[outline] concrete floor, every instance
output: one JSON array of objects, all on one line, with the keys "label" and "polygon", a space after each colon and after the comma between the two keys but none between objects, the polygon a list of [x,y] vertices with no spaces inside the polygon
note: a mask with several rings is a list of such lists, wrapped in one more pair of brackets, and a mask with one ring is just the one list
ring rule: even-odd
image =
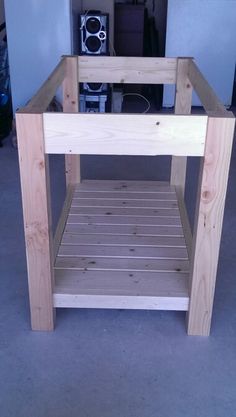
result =
[{"label": "concrete floor", "polygon": [[[184,314],[179,312],[104,310],[58,310],[55,332],[49,333],[37,333],[30,330],[26,267],[17,153],[6,140],[0,152],[0,190],[0,227],[1,233],[0,252],[0,417],[201,417],[236,417],[236,262],[235,249],[236,213],[235,192],[236,170],[236,148],[233,157],[228,190],[211,334],[210,338],[186,337]],[[156,158],[144,159],[136,158],[110,159],[106,158],[84,157],[83,162],[83,174],[90,177],[111,178],[142,178],[153,179],[166,176],[164,170],[168,160],[157,166]],[[63,160],[58,156],[52,161],[54,198],[53,208],[57,217],[63,195],[61,168]],[[191,190],[196,163],[192,159],[188,174],[189,187]],[[192,214],[192,199],[190,195],[188,202]]]}]

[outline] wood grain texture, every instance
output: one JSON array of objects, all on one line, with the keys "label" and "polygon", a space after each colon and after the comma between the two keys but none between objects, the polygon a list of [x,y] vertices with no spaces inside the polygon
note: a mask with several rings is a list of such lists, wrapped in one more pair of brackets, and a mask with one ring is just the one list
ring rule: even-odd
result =
[{"label": "wood grain texture", "polygon": [[205,110],[209,116],[220,116],[231,117],[230,113],[226,109],[223,105],[219,100],[215,93],[204,77],[194,61],[189,59],[188,74],[189,80],[194,89],[198,96]]},{"label": "wood grain texture", "polygon": [[[79,99],[78,76],[78,61],[77,57],[65,57],[65,77],[63,83],[63,112],[68,113],[78,113],[79,109]],[[76,184],[80,182],[80,155],[70,155],[66,154],[65,156],[65,160],[66,182],[67,186]]]},{"label": "wood grain texture", "polygon": [[183,116],[155,115],[149,114],[143,115],[87,113],[83,114],[56,114],[44,113],[44,123],[45,145],[46,153],[87,154],[142,155],[181,155],[202,156],[204,151],[207,116]]},{"label": "wood grain texture", "polygon": [[182,192],[182,190],[177,187],[176,192],[178,200],[179,211],[181,219],[182,226],[184,235],[189,259],[191,258],[192,250],[192,233],[191,229],[184,199]]},{"label": "wood grain texture", "polygon": [[52,330],[54,318],[52,297],[53,277],[53,270],[52,263],[53,255],[50,204],[50,191],[48,173],[48,163],[47,158],[44,153],[43,128],[42,115],[26,114],[22,114],[16,113],[16,119],[21,183],[26,249],[31,316],[32,330]]},{"label": "wood grain texture", "polygon": [[193,240],[193,254],[191,262],[191,272],[190,276],[191,280],[190,309],[188,319],[188,334],[193,335],[209,335],[211,320],[217,269],[223,217],[228,176],[235,121],[233,118],[209,118],[205,155],[201,170],[199,182],[199,190],[196,211],[196,216]]},{"label": "wood grain texture", "polygon": [[[175,114],[178,115],[191,114],[192,94],[192,87],[189,81],[188,77],[188,73],[189,59],[183,59],[179,58],[177,61],[177,76],[176,83],[175,106]],[[172,185],[176,185],[181,192],[184,197],[185,187],[186,172],[187,162],[187,157],[183,156],[179,157],[173,156],[171,166],[171,179],[170,181]]]},{"label": "wood grain texture", "polygon": [[176,80],[176,65],[177,61],[176,58],[170,58],[126,57],[118,57],[98,56],[94,57],[90,56],[78,56],[79,66],[79,82],[94,82],[117,83],[124,84],[122,83],[155,84],[174,84]]},{"label": "wood grain texture", "polygon": [[54,237],[54,259],[56,258],[61,241],[66,223],[67,219],[71,206],[71,204],[74,192],[74,186],[72,185],[68,185],[66,197],[62,208],[61,214],[59,219]]},{"label": "wood grain texture", "polygon": [[56,67],[49,77],[38,91],[32,98],[27,105],[19,110],[19,113],[41,113],[47,110],[48,107],[55,95],[58,88],[62,83],[65,75],[65,59],[63,58]]}]

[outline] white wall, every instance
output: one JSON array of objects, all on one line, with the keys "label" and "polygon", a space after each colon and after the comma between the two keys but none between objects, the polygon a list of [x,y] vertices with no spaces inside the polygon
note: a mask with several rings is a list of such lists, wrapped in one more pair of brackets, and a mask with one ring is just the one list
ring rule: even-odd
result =
[{"label": "white wall", "polygon": [[5,0],[5,11],[7,27],[9,59],[12,91],[13,105],[14,110],[19,107],[25,104],[36,91],[48,76],[59,60],[62,54],[71,54],[71,27],[70,22],[71,16],[69,0],[22,0],[18,1],[14,0]]},{"label": "white wall", "polygon": [[[236,56],[236,0],[168,0],[167,26],[166,49],[166,56],[174,57],[179,56],[193,56],[205,76],[216,92],[218,96],[225,105],[231,105],[232,90]],[[164,100],[164,105],[168,106],[173,104],[173,95],[170,87],[165,87]],[[198,106],[199,102],[195,96],[193,104]]]}]

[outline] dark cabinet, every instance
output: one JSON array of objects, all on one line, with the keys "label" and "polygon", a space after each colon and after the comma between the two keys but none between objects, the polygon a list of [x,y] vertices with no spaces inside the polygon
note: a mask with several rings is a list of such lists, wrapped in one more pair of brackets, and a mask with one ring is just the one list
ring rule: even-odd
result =
[{"label": "dark cabinet", "polygon": [[143,56],[144,36],[144,12],[145,8],[144,5],[120,4],[119,3],[115,5],[115,47],[116,55],[121,56]]}]

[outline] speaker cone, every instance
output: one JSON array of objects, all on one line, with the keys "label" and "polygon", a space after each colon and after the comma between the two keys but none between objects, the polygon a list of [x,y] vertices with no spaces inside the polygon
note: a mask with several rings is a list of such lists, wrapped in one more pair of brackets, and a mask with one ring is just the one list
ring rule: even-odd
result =
[{"label": "speaker cone", "polygon": [[101,24],[98,18],[94,17],[89,18],[86,22],[86,27],[87,31],[93,34],[97,33],[100,29],[101,28]]},{"label": "speaker cone", "polygon": [[90,90],[95,91],[99,90],[101,88],[102,84],[103,83],[88,83],[88,88],[89,86]]},{"label": "speaker cone", "polygon": [[86,46],[89,51],[94,53],[98,51],[101,47],[101,42],[98,37],[94,36],[89,36],[86,40],[85,45],[86,43]]}]

